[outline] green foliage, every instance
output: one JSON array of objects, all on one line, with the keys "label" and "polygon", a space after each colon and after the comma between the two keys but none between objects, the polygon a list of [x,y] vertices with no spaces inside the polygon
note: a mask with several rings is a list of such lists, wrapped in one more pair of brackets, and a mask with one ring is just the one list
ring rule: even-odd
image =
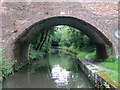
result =
[{"label": "green foliage", "polygon": [[116,81],[118,81],[118,71],[108,70],[106,70],[106,72],[109,76],[110,77]]},{"label": "green foliage", "polygon": [[[44,58],[42,57],[46,54],[44,53],[48,53],[50,48],[50,36],[53,35],[54,36],[54,34],[57,29],[57,28],[54,27],[49,30],[41,33],[39,33],[41,34],[37,36],[32,42],[30,46],[29,55],[30,60],[35,59]],[[42,33],[43,34],[47,33],[45,32],[49,33],[47,34],[47,38],[44,43],[41,49],[42,50],[37,50],[37,48],[41,40]],[[45,37],[46,36],[43,36],[43,40]],[[58,34],[58,36],[59,36],[59,35]],[[58,39],[56,39],[56,40],[57,40]],[[55,39],[55,38],[54,38],[54,39]]]},{"label": "green foliage", "polygon": [[14,32],[15,33],[18,31],[15,29]]},{"label": "green foliage", "polygon": [[97,58],[96,61],[100,62],[104,62],[105,60],[106,59],[101,59]]},{"label": "green foliage", "polygon": [[29,52],[29,56],[30,60],[36,59],[43,58],[44,52],[38,51],[35,50],[31,44]]},{"label": "green foliage", "polygon": [[18,66],[17,67],[16,69],[17,71],[21,69],[24,65],[22,63]]},{"label": "green foliage", "polygon": [[[58,45],[59,45],[61,41],[62,34],[60,32],[56,31],[55,31],[53,36],[52,34],[50,41],[52,45],[55,41]],[[55,29],[55,28],[54,27],[54,29]]]},{"label": "green foliage", "polygon": [[25,7],[25,5],[22,6]]},{"label": "green foliage", "polygon": [[[88,52],[92,52],[95,51],[95,47],[93,43],[85,34],[78,30],[72,27],[70,27],[66,25],[62,26],[57,27],[57,30],[55,32],[53,36],[51,36],[51,41],[54,41],[60,44],[58,45],[63,48],[64,47],[65,47],[70,51],[75,52],[73,53],[79,54],[78,57],[81,58],[85,58],[85,56],[86,56]],[[92,57],[92,58],[96,56],[95,52],[93,53],[92,53],[90,57]],[[81,52],[82,51],[84,52]]]},{"label": "green foliage", "polygon": [[85,35],[83,35],[83,43],[84,41],[83,50],[84,50],[88,52],[94,52],[95,50],[95,48],[94,43],[90,40],[92,39],[90,39]]},{"label": "green foliage", "polygon": [[54,35],[55,36],[52,36],[51,40],[53,40],[57,41],[60,45],[62,48],[64,46],[69,47],[73,47],[74,49],[81,50],[88,52],[92,52],[95,51],[95,47],[92,41],[83,33],[79,30],[75,29],[75,28],[64,25],[65,26],[62,26],[58,27]]},{"label": "green foliage", "polygon": [[110,62],[114,62],[119,60],[114,56],[112,55],[105,61]]},{"label": "green foliage", "polygon": [[1,68],[0,66],[0,82],[3,80]]},{"label": "green foliage", "polygon": [[78,50],[73,48],[73,46],[69,47],[63,46],[62,48],[68,51],[78,55],[81,51]]},{"label": "green foliage", "polygon": [[118,71],[114,70],[102,70],[107,73],[109,77],[116,81],[118,81],[118,75],[119,77]]},{"label": "green foliage", "polygon": [[49,14],[47,10],[46,14]]},{"label": "green foliage", "polygon": [[118,59],[114,56],[111,55],[107,60],[103,60],[105,61],[101,63],[101,65],[109,69],[114,70],[118,70]]},{"label": "green foliage", "polygon": [[104,70],[109,76],[110,77],[116,81],[118,81],[118,65],[119,67],[118,63],[118,59],[114,56],[111,55],[107,60],[103,60],[105,61],[101,63],[102,66],[107,68],[111,70]]},{"label": "green foliage", "polygon": [[92,59],[96,59],[96,51],[95,51],[89,54],[91,55],[87,56]]},{"label": "green foliage", "polygon": [[0,73],[0,80],[1,82],[3,78],[2,77],[2,76],[6,78],[7,78],[8,74],[12,72],[12,66],[14,65],[15,61],[16,60],[9,61],[4,55],[4,48],[3,50],[1,46],[0,49],[0,56],[1,54],[0,61],[0,67],[1,65],[0,70],[1,68]]},{"label": "green foliage", "polygon": [[85,56],[89,53],[85,52],[80,52],[80,54],[76,57],[81,58],[85,58]]},{"label": "green foliage", "polygon": [[[58,46],[59,46],[63,48],[63,47],[67,47],[67,49],[77,54],[79,54],[78,57],[81,58],[85,58],[85,56],[86,56],[88,52],[92,52],[96,50],[95,49],[93,42],[83,33],[79,30],[76,29],[72,27],[66,26],[68,25],[62,25],[64,26],[60,26],[54,27],[47,31],[49,33],[47,37],[47,39],[42,48],[42,50],[36,52],[36,50],[35,50],[40,42],[41,36],[43,34],[41,34],[35,38],[31,44],[30,51],[30,59],[39,58],[41,58],[44,54],[45,53],[49,51],[49,49],[51,46],[51,45],[55,46],[57,42]],[[93,57],[91,58],[95,57],[95,52],[89,57]],[[84,52],[81,52],[82,51]]]},{"label": "green foliage", "polygon": [[47,60],[45,59],[39,59],[41,60],[37,60],[31,63],[33,64],[30,64],[29,71],[32,75],[33,74],[40,70],[41,68],[43,70],[45,67],[45,70],[49,70],[49,65]]},{"label": "green foliage", "polygon": [[109,69],[114,70],[118,70],[118,63],[106,62],[102,62],[101,65]]},{"label": "green foliage", "polygon": [[36,49],[40,41],[41,35],[41,34],[37,36],[36,37],[32,42],[30,48]]},{"label": "green foliage", "polygon": [[16,25],[16,20],[14,20],[13,25]]}]

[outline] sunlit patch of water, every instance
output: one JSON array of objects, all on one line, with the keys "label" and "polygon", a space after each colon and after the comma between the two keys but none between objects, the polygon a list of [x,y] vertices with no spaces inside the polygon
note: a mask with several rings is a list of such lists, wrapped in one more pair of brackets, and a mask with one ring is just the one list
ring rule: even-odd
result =
[{"label": "sunlit patch of water", "polygon": [[70,72],[71,71],[67,71],[67,70],[60,67],[60,65],[54,65],[53,69],[52,67],[51,75],[54,80],[55,78],[55,82],[59,88],[59,86],[64,86],[68,84],[70,82],[68,81],[70,74],[69,76]]}]

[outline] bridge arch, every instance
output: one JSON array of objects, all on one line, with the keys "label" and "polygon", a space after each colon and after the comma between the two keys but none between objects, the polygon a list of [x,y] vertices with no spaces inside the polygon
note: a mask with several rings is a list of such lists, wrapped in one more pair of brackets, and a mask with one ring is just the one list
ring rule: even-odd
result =
[{"label": "bridge arch", "polygon": [[52,17],[45,19],[43,19],[39,21],[33,20],[29,22],[32,22],[32,24],[28,23],[28,24],[27,28],[25,28],[26,26],[21,27],[20,29],[24,29],[24,30],[17,34],[17,35],[14,40],[13,45],[12,49],[13,48],[14,48],[13,53],[13,57],[17,60],[16,65],[16,66],[20,64],[20,63],[27,64],[29,61],[29,46],[33,39],[43,31],[47,30],[54,26],[61,25],[67,25],[75,28],[82,31],[84,33],[95,43],[96,49],[96,53],[99,58],[108,58],[109,56],[109,48],[110,48],[112,44],[111,43],[101,31],[92,25],[80,19],[75,17],[65,16],[54,16],[56,17]]}]

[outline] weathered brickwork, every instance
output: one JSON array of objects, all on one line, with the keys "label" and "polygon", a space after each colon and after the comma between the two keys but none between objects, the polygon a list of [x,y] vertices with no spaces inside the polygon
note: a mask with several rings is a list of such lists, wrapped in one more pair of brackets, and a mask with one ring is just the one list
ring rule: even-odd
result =
[{"label": "weathered brickwork", "polygon": [[84,6],[89,10],[98,15],[106,16],[110,15],[114,16],[118,16],[118,4],[114,2],[115,3],[111,2],[104,2],[106,3],[101,2],[97,3],[99,2],[95,3],[82,3],[83,7]]},{"label": "weathered brickwork", "polygon": [[[2,6],[0,9],[0,14],[2,14],[2,42],[4,46],[8,47],[6,50],[7,53],[6,53],[8,57],[11,57],[13,55],[9,53],[12,52],[11,47],[12,49],[14,45],[13,44],[14,40],[22,34],[27,28],[35,23],[47,18],[59,16],[65,16],[74,17],[84,21],[88,23],[98,29],[112,44],[116,55],[118,54],[118,39],[114,34],[117,29],[118,31],[118,3],[117,1],[115,2],[4,2],[0,5]],[[13,24],[14,21],[16,21],[16,25]],[[13,32],[17,29],[17,33]]]}]

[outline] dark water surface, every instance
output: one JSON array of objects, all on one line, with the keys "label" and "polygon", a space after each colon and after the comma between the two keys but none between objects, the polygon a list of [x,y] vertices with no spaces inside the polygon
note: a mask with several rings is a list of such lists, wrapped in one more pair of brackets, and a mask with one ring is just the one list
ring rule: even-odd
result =
[{"label": "dark water surface", "polygon": [[18,72],[17,72],[12,76],[11,76],[7,79],[3,81],[3,88],[88,88],[93,87],[89,81],[86,77],[81,70],[78,70],[77,63],[78,63],[75,56],[70,54],[68,54],[62,51],[58,51],[47,55],[44,59],[36,60],[31,63],[31,64],[23,68],[23,69]]}]

